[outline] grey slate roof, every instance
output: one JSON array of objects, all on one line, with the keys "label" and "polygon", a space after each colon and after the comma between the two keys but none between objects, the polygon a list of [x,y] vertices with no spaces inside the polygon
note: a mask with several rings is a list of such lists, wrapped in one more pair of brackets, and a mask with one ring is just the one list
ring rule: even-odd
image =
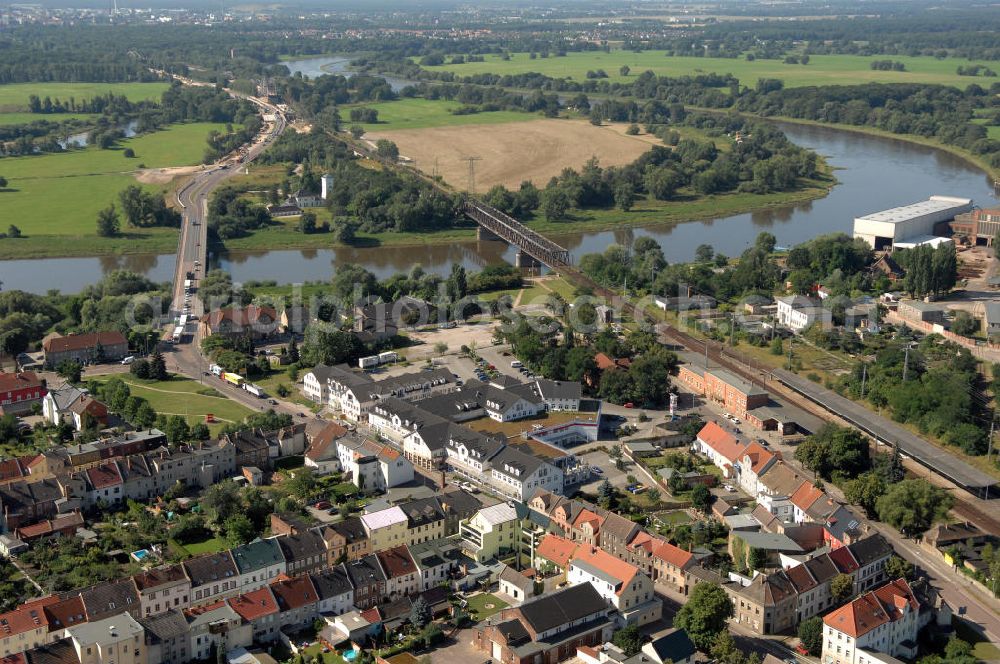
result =
[{"label": "grey slate roof", "polygon": [[602,514],[604,521],[600,528],[602,537],[607,534],[614,536],[620,542],[627,545],[634,537],[641,528],[634,522],[613,512],[606,512]]},{"label": "grey slate roof", "polygon": [[276,538],[286,561],[290,562],[302,560],[317,555],[325,555],[325,544],[322,538],[313,531],[309,530],[296,534]]},{"label": "grey slate roof", "polygon": [[608,605],[590,583],[583,583],[557,592],[548,594],[527,602],[520,607],[520,612],[524,619],[536,633],[544,632],[559,627],[564,626],[593,614],[606,610]]},{"label": "grey slate roof", "polygon": [[377,558],[372,553],[360,559],[342,564],[342,566],[351,582],[353,587],[366,586],[375,583],[384,583],[387,578]]},{"label": "grey slate roof", "polygon": [[660,660],[664,662],[669,661],[679,661],[687,659],[693,656],[696,649],[684,629],[676,629],[676,630],[650,642],[650,646]]},{"label": "grey slate roof", "polygon": [[412,500],[399,505],[406,515],[408,523],[408,527],[413,528],[446,519],[444,511],[441,507],[438,497],[434,497]]},{"label": "grey slate roof", "polygon": [[860,540],[851,544],[847,547],[851,552],[857,562],[862,566],[870,564],[893,553],[893,549],[886,539],[880,534],[876,534]]},{"label": "grey slate roof", "polygon": [[448,432],[448,447],[455,447],[462,443],[468,448],[470,455],[482,462],[491,460],[505,446],[505,441],[501,438],[489,436],[458,425],[451,425]]},{"label": "grey slate roof", "polygon": [[68,384],[65,384],[50,390],[48,393],[51,397],[59,411],[66,411],[86,392],[76,387]]},{"label": "grey slate roof", "polygon": [[368,537],[363,524],[359,517],[353,516],[336,523],[330,524],[328,527],[334,530],[346,539],[348,543],[363,540]]},{"label": "grey slate roof", "polygon": [[510,447],[505,447],[490,459],[492,469],[503,474],[520,479],[531,476],[536,470],[542,466],[545,462],[537,457],[526,454]]},{"label": "grey slate roof", "polygon": [[322,600],[343,595],[353,591],[353,587],[347,574],[342,568],[335,568],[333,569],[310,575],[319,599]]},{"label": "grey slate roof", "polygon": [[139,597],[131,577],[103,583],[84,589],[79,593],[90,621],[100,620],[106,617],[119,614],[123,612],[139,610]]},{"label": "grey slate roof", "polygon": [[447,512],[455,514],[460,518],[468,518],[482,507],[482,502],[472,494],[462,489],[446,489],[439,495],[440,501]]},{"label": "grey slate roof", "polygon": [[236,566],[229,551],[192,558],[183,562],[186,571],[192,582],[192,586],[195,587],[235,577],[238,573]]},{"label": "grey slate roof", "polygon": [[805,562],[804,564],[816,581],[821,584],[832,579],[838,575],[838,569],[832,562],[827,555],[822,555]]},{"label": "grey slate roof", "polygon": [[582,387],[579,382],[571,381],[554,381],[546,379],[537,379],[537,385],[538,389],[544,399],[580,399],[582,395]]},{"label": "grey slate roof", "polygon": [[505,565],[500,573],[498,578],[503,581],[510,583],[523,591],[526,595],[534,592],[534,581],[530,579],[510,566]]},{"label": "grey slate roof", "polygon": [[733,537],[738,537],[744,541],[749,547],[770,551],[781,551],[799,553],[803,552],[802,547],[794,541],[785,535],[776,533],[745,531],[733,532]]},{"label": "grey slate roof", "polygon": [[164,613],[143,618],[138,620],[145,630],[147,644],[165,642],[178,637],[186,637],[188,633],[188,625],[182,611],[178,609],[172,609]]}]

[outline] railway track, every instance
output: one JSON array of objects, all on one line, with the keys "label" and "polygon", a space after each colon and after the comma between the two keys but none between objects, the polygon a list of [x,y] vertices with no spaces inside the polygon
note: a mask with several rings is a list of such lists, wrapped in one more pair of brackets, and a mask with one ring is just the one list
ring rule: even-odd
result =
[{"label": "railway track", "polygon": [[[769,389],[789,403],[826,421],[840,425],[856,428],[852,422],[828,410],[817,402],[792,390],[776,379],[768,380],[768,371],[750,371],[746,363],[726,353],[726,346],[717,342],[705,341],[666,323],[657,324],[657,330],[661,337],[688,351],[702,353],[707,352],[709,359],[729,371],[749,381],[766,383]],[[983,508],[983,500],[912,459],[904,459],[904,464],[919,477],[929,470],[935,473],[933,477],[949,491],[955,500],[952,511],[962,519],[974,523],[986,532],[1000,533],[1000,520]],[[640,309],[608,289],[600,285],[573,268],[560,270],[569,281],[591,288],[595,294],[606,298],[631,315],[635,321],[647,317]]]}]

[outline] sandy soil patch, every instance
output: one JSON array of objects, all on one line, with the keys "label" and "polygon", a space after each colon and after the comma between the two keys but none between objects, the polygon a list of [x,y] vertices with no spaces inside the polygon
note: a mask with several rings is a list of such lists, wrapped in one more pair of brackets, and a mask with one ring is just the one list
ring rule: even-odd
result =
[{"label": "sandy soil patch", "polygon": [[165,184],[170,182],[176,177],[193,174],[203,170],[204,166],[200,165],[196,166],[169,167],[163,168],[143,169],[135,172],[134,177],[140,182],[144,184]]},{"label": "sandy soil patch", "polygon": [[659,138],[653,134],[650,134],[643,131],[638,135],[628,136],[626,132],[631,123],[615,123],[611,124],[602,125],[602,129],[614,132],[624,137],[645,142],[651,145],[666,147],[665,143]]},{"label": "sandy soil patch", "polygon": [[402,156],[413,160],[418,168],[429,174],[438,173],[451,185],[464,191],[468,185],[468,157],[480,157],[475,163],[476,190],[482,192],[497,183],[516,188],[523,180],[531,180],[540,188],[566,167],[578,169],[591,157],[596,156],[603,166],[629,164],[650,148],[649,136],[624,136],[624,130],[611,126],[596,127],[585,121],[553,119],[538,119],[533,121],[499,124],[401,130],[369,133],[364,138],[373,142],[380,138],[386,138],[396,143]]}]

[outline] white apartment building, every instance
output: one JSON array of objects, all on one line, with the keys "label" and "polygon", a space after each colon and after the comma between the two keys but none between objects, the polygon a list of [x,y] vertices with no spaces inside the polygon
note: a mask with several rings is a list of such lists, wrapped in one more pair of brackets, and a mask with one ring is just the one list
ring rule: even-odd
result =
[{"label": "white apartment building", "polygon": [[824,617],[824,625],[822,659],[823,664],[870,664],[879,661],[878,653],[911,659],[917,655],[917,633],[919,629],[919,605],[912,591],[904,579],[898,579],[861,596]]},{"label": "white apartment building", "polygon": [[662,602],[655,594],[653,581],[636,567],[600,549],[585,547],[581,547],[569,566],[567,580],[572,586],[581,583],[590,583],[594,589],[621,613],[622,626],[634,625],[641,626],[662,618]]}]

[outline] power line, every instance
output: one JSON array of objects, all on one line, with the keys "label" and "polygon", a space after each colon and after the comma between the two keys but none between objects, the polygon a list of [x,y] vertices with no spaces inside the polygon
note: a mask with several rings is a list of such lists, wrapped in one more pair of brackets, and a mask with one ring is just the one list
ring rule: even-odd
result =
[{"label": "power line", "polygon": [[478,156],[469,156],[462,159],[468,162],[468,183],[467,187],[469,195],[475,196],[475,162],[483,159]]}]

